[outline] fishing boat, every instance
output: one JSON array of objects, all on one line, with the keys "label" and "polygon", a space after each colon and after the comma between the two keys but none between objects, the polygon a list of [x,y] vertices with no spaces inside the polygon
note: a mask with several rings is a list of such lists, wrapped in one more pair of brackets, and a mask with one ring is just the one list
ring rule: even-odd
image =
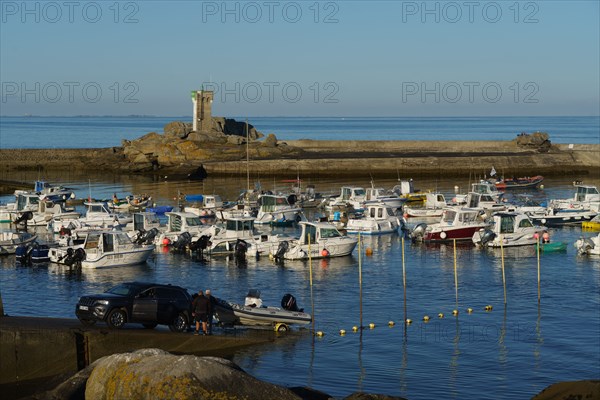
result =
[{"label": "fishing boat", "polygon": [[272,245],[270,252],[276,260],[298,260],[311,258],[324,258],[344,256],[351,254],[357,243],[357,238],[342,235],[333,224],[326,222],[314,222],[302,221],[300,224],[302,231],[299,238],[283,241],[276,247]]},{"label": "fishing boat", "polygon": [[549,207],[556,209],[587,210],[599,212],[600,210],[600,193],[597,187],[593,185],[575,184],[574,186],[576,190],[572,198],[568,199],[554,199],[549,202]]},{"label": "fishing boat", "polygon": [[525,189],[534,188],[540,185],[544,179],[544,177],[540,175],[537,175],[532,177],[523,177],[515,178],[517,177],[509,178],[501,178],[497,180],[493,181],[494,184],[498,190],[521,189]]},{"label": "fishing boat", "polygon": [[547,253],[554,252],[565,252],[567,249],[568,243],[566,242],[547,242],[545,243],[540,243],[540,251]]},{"label": "fishing boat", "polygon": [[126,197],[127,202],[130,208],[136,209],[140,210],[138,209],[144,208],[152,204],[152,197],[146,194],[139,194],[135,195],[131,195]]},{"label": "fishing boat", "polygon": [[39,243],[36,239],[35,241],[29,242],[25,244],[22,244],[16,248],[15,255],[16,261],[22,264],[37,263],[49,262],[49,255],[50,245],[43,243]]},{"label": "fishing boat", "polygon": [[532,215],[531,217],[534,222],[538,222],[545,226],[552,227],[556,227],[566,225],[578,225],[586,221],[590,221],[598,215],[598,212],[584,209],[574,208],[561,209],[557,208],[549,207],[545,215]]},{"label": "fishing boat", "polygon": [[574,246],[577,250],[579,255],[600,255],[600,232],[597,236],[585,238],[583,237],[579,238],[574,244]]},{"label": "fishing boat", "polygon": [[287,197],[285,196],[265,194],[266,195],[260,195],[258,199],[259,208],[256,216],[255,223],[260,224],[289,225],[303,220],[302,211],[300,207],[290,205]]},{"label": "fishing boat", "polygon": [[363,204],[366,199],[366,192],[363,187],[347,186],[341,187],[341,192],[339,196],[331,198],[325,205],[325,209],[329,211],[337,206],[351,206],[354,210],[359,211],[363,211]]},{"label": "fishing boat", "polygon": [[359,233],[369,235],[374,235],[392,233],[397,231],[403,224],[403,218],[398,216],[392,207],[382,202],[377,202],[375,203],[364,203],[367,205],[363,218],[350,219],[347,221],[346,228],[347,233],[355,234]]},{"label": "fishing boat", "polygon": [[226,220],[224,229],[219,229],[217,233],[210,238],[210,244],[206,250],[212,255],[230,254],[236,251],[236,245],[241,241],[245,242],[247,246],[246,250],[251,256],[255,256],[268,253],[272,247],[278,247],[280,242],[290,239],[286,236],[257,233],[254,227],[255,222],[253,217],[233,217]]},{"label": "fishing boat", "polygon": [[381,188],[376,188],[373,181],[371,181],[372,187],[366,189],[365,198],[365,206],[370,203],[375,202],[380,202],[385,204],[385,205],[395,209],[401,208],[407,200],[406,198],[403,198],[393,192],[389,193],[385,189]]},{"label": "fishing boat", "polygon": [[62,264],[70,265],[71,257],[78,253],[80,260],[75,260],[80,262],[82,268],[100,268],[122,266],[140,264],[146,262],[155,249],[155,244],[140,244],[134,243],[126,233],[121,231],[114,231],[101,230],[99,231],[91,231],[87,233],[84,243],[80,245],[70,247],[64,246],[50,249],[49,256],[51,262]]},{"label": "fishing boat", "polygon": [[481,229],[484,229],[490,225],[481,218],[481,211],[467,208],[459,208],[449,207],[444,210],[441,221],[438,223],[429,225],[422,223],[415,226],[410,235],[414,241],[435,242],[440,242],[456,240],[459,241],[471,241],[474,234]]},{"label": "fishing boat", "polygon": [[534,226],[531,220],[526,214],[520,213],[499,212],[492,216],[492,225],[486,228],[483,228],[473,234],[472,240],[475,245],[482,247],[507,247],[531,245],[537,244],[540,238],[549,239],[547,231],[543,228],[538,226]]},{"label": "fishing boat", "polygon": [[105,227],[119,225],[125,225],[132,222],[132,217],[124,215],[125,214],[111,212],[108,206],[105,202],[84,202],[84,205],[87,206],[87,211],[85,217],[80,218],[81,222],[92,226]]},{"label": "fishing boat", "polygon": [[420,218],[437,217],[441,217],[445,208],[447,207],[447,204],[444,195],[440,193],[426,193],[426,199],[425,203],[423,207],[417,207],[405,205],[403,209],[405,217],[415,217]]},{"label": "fishing boat", "polygon": [[285,331],[289,329],[287,325],[306,325],[310,323],[312,319],[310,314],[304,313],[302,309],[298,309],[295,298],[290,294],[286,294],[282,299],[282,307],[268,307],[264,306],[260,297],[261,292],[252,288],[246,297],[244,305],[238,304],[220,299],[217,299],[215,307],[215,317],[221,324],[228,325],[274,326],[277,331]]},{"label": "fishing boat", "polygon": [[182,234],[186,233],[190,240],[194,238],[199,238],[204,235],[213,236],[216,232],[216,228],[212,225],[207,225],[203,224],[199,217],[193,213],[179,212],[168,212],[164,214],[168,217],[166,228],[166,230],[161,232],[156,239],[156,244],[163,245],[169,245],[175,243]]},{"label": "fishing boat", "polygon": [[26,232],[4,231],[0,231],[0,255],[6,255],[15,253],[18,246],[27,244],[31,243],[37,239],[37,235]]},{"label": "fishing boat", "polygon": [[186,195],[185,199],[189,202],[193,202],[195,203],[184,208],[184,212],[189,212],[195,214],[201,218],[216,218],[216,210],[223,207],[223,202],[220,196],[216,195]]}]

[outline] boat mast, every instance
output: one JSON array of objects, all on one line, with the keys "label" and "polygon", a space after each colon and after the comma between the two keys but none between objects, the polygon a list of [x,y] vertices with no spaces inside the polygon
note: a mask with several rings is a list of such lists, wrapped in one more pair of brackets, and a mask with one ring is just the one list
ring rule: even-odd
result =
[{"label": "boat mast", "polygon": [[249,162],[249,138],[248,125],[248,121],[246,117],[246,122],[245,126],[246,132],[246,153],[247,175],[247,192],[251,191],[250,190],[250,181]]}]

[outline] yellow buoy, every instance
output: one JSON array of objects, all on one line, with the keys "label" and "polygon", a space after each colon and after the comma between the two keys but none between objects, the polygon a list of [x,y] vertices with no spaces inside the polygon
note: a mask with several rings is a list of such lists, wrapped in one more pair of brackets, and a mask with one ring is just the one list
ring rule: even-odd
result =
[{"label": "yellow buoy", "polygon": [[444,318],[444,314],[443,313],[439,313],[438,316],[438,318]]},{"label": "yellow buoy", "polygon": [[459,311],[455,309],[455,310],[452,311],[452,313],[455,317],[456,316],[459,314]]},{"label": "yellow buoy", "polygon": [[406,321],[405,321],[407,325],[409,325],[413,322],[412,321],[411,319],[406,319]]},{"label": "yellow buoy", "polygon": [[426,314],[423,318],[423,321],[428,322],[430,319],[431,318],[427,315]]},{"label": "yellow buoy", "polygon": [[367,247],[365,251],[365,253],[367,256],[371,256],[373,253],[373,252],[372,248],[368,247]]},{"label": "yellow buoy", "polygon": [[370,323],[369,326],[370,329],[374,329],[375,328],[375,324],[374,323]]},{"label": "yellow buoy", "polygon": [[393,327],[395,324],[395,322],[393,321],[389,321],[388,324],[388,326]]},{"label": "yellow buoy", "polygon": [[344,335],[346,334],[346,331],[343,329],[342,328],[339,332],[339,334],[343,336]]},{"label": "yellow buoy", "polygon": [[321,331],[317,331],[316,334],[316,336],[320,337],[324,336],[324,333]]},{"label": "yellow buoy", "polygon": [[472,308],[468,308],[467,310],[467,314],[468,312],[469,314],[473,312],[473,309]]},{"label": "yellow buoy", "polygon": [[352,328],[353,332],[357,332],[358,331],[358,327],[357,326],[353,326]]},{"label": "yellow buoy", "polygon": [[486,311],[492,311],[493,307],[490,305],[486,305],[484,309]]}]

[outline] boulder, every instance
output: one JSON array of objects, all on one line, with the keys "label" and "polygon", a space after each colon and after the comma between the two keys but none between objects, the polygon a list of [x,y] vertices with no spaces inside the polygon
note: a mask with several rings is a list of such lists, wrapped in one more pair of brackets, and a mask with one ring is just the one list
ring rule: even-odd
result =
[{"label": "boulder", "polygon": [[232,135],[245,137],[248,136],[250,140],[256,140],[262,138],[264,135],[255,129],[251,124],[244,122],[237,121],[233,119],[227,119],[227,117],[224,121],[224,127],[223,132],[227,135]]},{"label": "boulder", "polygon": [[524,133],[519,134],[515,140],[518,146],[523,147],[530,148],[534,148],[541,152],[546,152],[550,149],[551,143],[549,139],[549,135],[544,132],[535,132],[530,134]]},{"label": "boulder", "polygon": [[204,143],[225,144],[227,141],[227,136],[221,133],[215,132],[207,133],[209,132],[193,132],[188,135],[187,139],[199,143]]},{"label": "boulder", "polygon": [[246,140],[244,137],[237,136],[227,136],[227,142],[228,144],[239,145],[243,144],[247,141]]},{"label": "boulder", "polygon": [[600,380],[583,380],[581,381],[573,381],[561,382],[550,385],[532,398],[532,400],[559,400],[582,399],[596,399],[600,398]]},{"label": "boulder", "polygon": [[99,360],[87,381],[85,397],[91,399],[133,398],[140,399],[168,399],[195,400],[205,398],[257,399],[274,398],[285,400],[297,400],[302,398],[286,388],[257,380],[243,371],[240,367],[227,360],[215,357],[200,357],[188,355],[176,356],[157,349],[144,349],[131,353],[110,355]]},{"label": "boulder", "polygon": [[263,142],[263,146],[268,147],[276,147],[277,145],[277,139],[275,135],[271,133],[272,134],[269,134]]},{"label": "boulder", "polygon": [[165,125],[163,129],[165,137],[173,137],[183,139],[185,139],[192,130],[193,124],[187,123],[180,121],[174,121]]}]

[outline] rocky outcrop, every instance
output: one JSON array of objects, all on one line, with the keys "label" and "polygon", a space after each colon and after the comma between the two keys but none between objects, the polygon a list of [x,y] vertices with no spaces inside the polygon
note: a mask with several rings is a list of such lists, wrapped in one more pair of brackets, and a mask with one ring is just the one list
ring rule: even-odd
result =
[{"label": "rocky outcrop", "polygon": [[[52,390],[32,397],[32,399],[68,399],[72,400],[85,399],[175,399],[185,400],[210,399],[246,399],[319,400],[332,399],[325,393],[304,387],[288,388],[261,381],[244,372],[240,367],[230,361],[215,357],[200,357],[188,355],[176,356],[159,349],[143,349],[128,353],[116,354],[101,358]],[[358,392],[347,397],[348,400],[402,400],[398,397]]]},{"label": "rocky outcrop", "polygon": [[600,380],[583,380],[581,381],[572,381],[555,383],[549,386],[532,398],[532,400],[560,400],[583,399],[600,399]]},{"label": "rocky outcrop", "polygon": [[551,145],[548,134],[544,132],[536,132],[529,134],[523,132],[517,136],[514,140],[518,146],[525,148],[534,149],[540,152],[549,152]]},{"label": "rocky outcrop", "polygon": [[[251,158],[279,157],[292,153],[298,153],[299,149],[293,149],[284,144],[279,147],[276,137],[271,133],[261,146],[259,141],[264,135],[258,131],[250,124],[220,117],[212,117],[212,130],[192,132],[192,124],[176,121],[165,124],[163,135],[152,132],[132,141],[122,140],[123,153],[133,171],[146,171],[164,168],[171,169],[185,169],[190,170],[207,161],[232,160],[245,158],[247,149]],[[244,146],[248,140],[248,148]]]}]

